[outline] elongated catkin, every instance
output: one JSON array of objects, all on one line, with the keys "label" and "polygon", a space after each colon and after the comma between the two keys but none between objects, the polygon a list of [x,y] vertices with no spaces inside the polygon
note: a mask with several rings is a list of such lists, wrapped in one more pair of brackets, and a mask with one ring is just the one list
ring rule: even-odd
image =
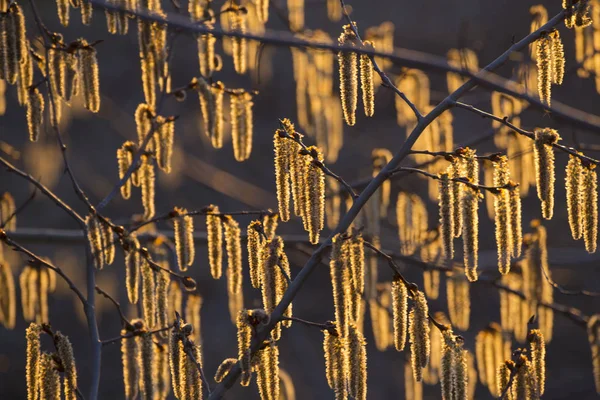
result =
[{"label": "elongated catkin", "polygon": [[583,177],[584,172],[580,158],[572,155],[570,155],[566,169],[565,178],[566,198],[568,217],[570,228],[573,238],[577,240],[582,237],[583,225],[583,205],[581,200]]},{"label": "elongated catkin", "polygon": [[598,194],[596,165],[591,164],[588,166],[584,167],[584,171],[581,188],[581,196],[583,211],[583,234],[586,250],[590,253],[594,253],[597,247],[598,217]]},{"label": "elongated catkin", "polygon": [[[510,195],[508,189],[497,189],[494,200],[495,229],[495,233],[498,257],[498,269],[502,275],[507,274],[510,270],[511,253],[513,252],[513,238],[510,221]],[[508,158],[505,156],[501,156],[494,163],[494,167],[493,186],[500,187],[506,186],[509,182]]]},{"label": "elongated catkin", "polygon": [[100,105],[99,76],[98,62],[95,48],[89,45],[85,39],[80,39],[79,44],[78,55],[79,59],[78,63],[79,67],[79,78],[81,85],[82,92],[84,96],[84,106],[89,110],[95,113],[99,111]]},{"label": "elongated catkin", "polygon": [[538,92],[541,101],[550,107],[551,101],[551,85],[553,76],[552,65],[552,53],[551,42],[547,35],[544,35],[538,39],[536,56],[538,73]]},{"label": "elongated catkin", "polygon": [[29,88],[29,98],[27,102],[27,110],[26,114],[27,118],[27,122],[29,133],[29,139],[34,142],[38,140],[41,129],[43,118],[44,105],[45,105],[43,97],[37,88]]},{"label": "elongated catkin", "polygon": [[261,266],[263,246],[259,231],[263,229],[260,221],[253,221],[248,225],[247,232],[247,248],[248,252],[249,268],[251,283],[254,288],[260,288],[261,285],[262,265]]},{"label": "elongated catkin", "polygon": [[284,137],[285,133],[279,130],[277,130],[274,136],[274,150],[275,154],[274,159],[275,169],[276,187],[279,215],[284,223],[290,219],[290,203],[291,190],[290,183],[291,161],[292,159],[291,154],[294,142],[290,139]]},{"label": "elongated catkin", "polygon": [[422,368],[426,367],[429,361],[430,351],[430,330],[428,316],[428,307],[426,299],[422,292],[417,291],[414,298],[414,307],[409,314],[409,328],[411,348],[411,362],[413,370],[413,374],[415,381],[420,382],[422,378]]},{"label": "elongated catkin", "polygon": [[[346,51],[340,51],[338,55],[340,86],[340,93],[344,118],[345,122],[350,126],[355,125],[356,119],[355,115],[357,106],[358,90],[358,78],[357,53]],[[344,25],[342,33],[338,39],[339,46],[352,46],[356,44],[357,38],[350,25]]]},{"label": "elongated catkin", "polygon": [[[375,100],[375,93],[373,77],[374,72],[373,65],[369,56],[361,53],[360,58],[360,77],[363,103],[365,115],[371,118],[374,114],[375,106],[374,102]],[[373,50],[375,45],[370,41],[367,40],[363,42],[365,48],[369,50]]]},{"label": "elongated catkin", "polygon": [[187,210],[183,208],[176,208],[173,212],[176,216],[173,221],[174,225],[174,233],[178,263],[181,271],[185,271],[193,264],[195,256],[195,247],[193,233],[194,232],[193,217],[189,215]]},{"label": "elongated catkin", "polygon": [[397,351],[401,351],[405,348],[408,320],[408,291],[405,284],[398,278],[395,278],[392,282],[392,294],[393,316],[394,344]]},{"label": "elongated catkin", "polygon": [[314,159],[309,163],[306,170],[305,187],[306,208],[304,220],[306,224],[306,228],[309,234],[309,241],[313,244],[319,243],[320,232],[323,228],[324,224],[325,192],[325,175],[322,169],[315,163],[324,163],[323,155],[321,151],[312,145],[308,150]]},{"label": "elongated catkin", "polygon": [[228,259],[228,266],[226,271],[228,286],[228,290],[229,294],[236,294],[240,292],[242,284],[242,260],[241,237],[241,231],[237,222],[230,216],[226,216],[224,222],[226,247]]},{"label": "elongated catkin", "polygon": [[554,206],[554,190],[555,176],[554,153],[552,145],[557,143],[561,138],[556,130],[549,128],[535,129],[534,154],[537,192],[538,196],[542,203],[542,215],[544,219],[552,219]]},{"label": "elongated catkin", "polygon": [[208,249],[209,263],[211,274],[214,279],[220,279],[222,272],[222,260],[223,230],[220,217],[212,214],[219,214],[219,208],[215,205],[210,205],[207,209],[206,221],[207,235],[207,245]]},{"label": "elongated catkin", "polygon": [[454,255],[454,246],[453,242],[454,236],[454,232],[455,216],[453,212],[455,199],[453,197],[452,184],[448,173],[443,173],[439,175],[439,204],[440,226],[440,233],[442,238],[444,259],[448,261],[452,259]]},{"label": "elongated catkin", "polygon": [[529,332],[528,339],[531,349],[531,363],[533,371],[535,375],[535,382],[536,386],[535,391],[539,396],[543,395],[545,390],[546,368],[546,352],[544,336],[540,330],[536,329],[533,329]]}]

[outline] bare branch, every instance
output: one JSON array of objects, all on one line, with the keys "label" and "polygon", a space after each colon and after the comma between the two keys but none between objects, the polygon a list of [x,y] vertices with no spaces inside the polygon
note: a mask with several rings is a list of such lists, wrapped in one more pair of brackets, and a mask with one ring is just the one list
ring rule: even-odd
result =
[{"label": "bare branch", "polygon": [[101,342],[103,347],[105,346],[120,342],[123,339],[128,339],[133,338],[142,334],[147,333],[154,334],[166,331],[172,328],[174,326],[171,324],[169,326],[152,330],[147,332],[143,330],[137,330],[122,336],[117,337],[105,340]]}]

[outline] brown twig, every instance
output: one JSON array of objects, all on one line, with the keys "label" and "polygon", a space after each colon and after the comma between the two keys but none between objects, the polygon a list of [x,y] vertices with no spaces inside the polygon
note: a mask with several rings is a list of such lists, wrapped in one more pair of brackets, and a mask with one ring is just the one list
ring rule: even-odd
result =
[{"label": "brown twig", "polygon": [[125,326],[132,327],[131,323],[127,318],[123,312],[120,303],[117,301],[109,294],[96,285],[95,288],[96,292],[101,295],[107,299],[114,305],[118,312],[122,321],[125,325]]},{"label": "brown twig", "polygon": [[292,317],[282,316],[281,320],[293,321],[309,326],[316,327],[322,330],[326,330],[333,335],[338,336],[338,332],[335,323],[331,321],[328,321],[324,323],[318,323],[302,319],[296,317]]},{"label": "brown twig", "polygon": [[20,206],[16,208],[14,212],[10,215],[4,221],[0,221],[0,229],[4,229],[7,224],[19,214],[35,199],[37,192],[37,188],[35,188],[32,193]]},{"label": "brown twig", "polygon": [[102,346],[105,346],[120,342],[122,339],[126,339],[133,338],[142,334],[147,333],[154,334],[166,331],[172,328],[173,326],[171,323],[171,325],[153,330],[149,331],[139,330],[134,331],[130,333],[113,338],[101,341]]}]

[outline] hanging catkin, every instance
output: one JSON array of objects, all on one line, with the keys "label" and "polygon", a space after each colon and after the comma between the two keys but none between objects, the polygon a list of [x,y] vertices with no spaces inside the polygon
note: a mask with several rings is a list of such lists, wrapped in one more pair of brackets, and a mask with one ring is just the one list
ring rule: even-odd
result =
[{"label": "hanging catkin", "polygon": [[[374,71],[373,69],[373,65],[369,56],[364,54],[360,54],[360,77],[363,103],[365,115],[368,117],[373,117],[375,108],[374,99],[375,92],[373,78]],[[363,44],[366,50],[373,50],[375,45],[370,41],[366,40]]]},{"label": "hanging catkin", "polygon": [[290,139],[285,137],[285,132],[277,130],[274,136],[274,150],[275,154],[274,158],[276,185],[276,190],[278,202],[278,208],[280,217],[283,222],[287,222],[290,218],[290,197],[291,193],[290,182],[291,164],[292,156],[291,154],[294,149],[294,142]]},{"label": "hanging catkin", "polygon": [[522,212],[521,199],[519,189],[515,183],[511,181],[510,184],[511,188],[509,190],[510,228],[512,236],[512,246],[511,253],[513,258],[520,257],[522,245]]},{"label": "hanging catkin", "polygon": [[206,81],[201,80],[198,85],[198,92],[201,109],[204,131],[207,136],[210,137],[212,146],[217,149],[222,148],[223,144],[223,108],[224,86],[222,82],[218,81],[210,86]]},{"label": "hanging catkin", "polygon": [[349,366],[348,387],[349,395],[358,400],[366,400],[367,396],[367,365],[366,342],[363,335],[354,323],[349,324],[348,351],[348,362]]},{"label": "hanging catkin", "polygon": [[535,391],[539,396],[544,395],[546,374],[546,353],[544,336],[540,330],[536,329],[533,329],[529,331],[528,339],[531,349],[531,365],[536,378],[535,381],[536,386]]},{"label": "hanging catkin", "polygon": [[[133,157],[136,147],[134,143],[130,141],[126,141],[117,151],[117,160],[119,172],[119,180],[123,179],[128,170],[131,166],[133,162]],[[131,195],[131,188],[133,177],[138,175],[135,173],[133,173],[130,178],[125,181],[121,187],[121,194],[124,199],[129,199]]]},{"label": "hanging catkin", "polygon": [[247,232],[247,243],[249,271],[252,285],[255,288],[260,288],[261,283],[262,267],[261,263],[262,259],[262,252],[263,248],[260,233],[263,228],[260,221],[253,221],[248,225]]},{"label": "hanging catkin", "polygon": [[128,298],[131,304],[136,304],[138,300],[140,267],[142,261],[138,249],[140,246],[138,241],[135,237],[131,237],[127,244],[125,251],[126,285]]},{"label": "hanging catkin", "polygon": [[478,190],[469,187],[463,189],[462,209],[463,221],[463,234],[462,232],[465,271],[467,278],[472,282],[478,279],[477,269],[478,265],[478,209],[481,196]]},{"label": "hanging catkin", "polygon": [[[338,53],[339,72],[340,82],[340,93],[344,118],[345,122],[350,126],[355,125],[356,119],[355,115],[357,106],[358,88],[358,78],[357,57],[356,53],[345,50]],[[357,37],[353,30],[351,25],[343,25],[343,31],[338,40],[339,46],[354,46],[357,42]]]},{"label": "hanging catkin", "polygon": [[253,125],[253,118],[252,109],[253,103],[251,94],[247,92],[235,93],[230,95],[231,127],[231,134],[235,161],[242,162],[246,160],[250,157],[252,147]]},{"label": "hanging catkin", "polygon": [[[454,219],[454,226],[453,235],[455,238],[460,237],[462,230],[462,211],[460,199],[461,195],[462,184],[455,181],[450,182],[452,190],[453,207],[452,212]],[[463,163],[460,157],[453,157],[448,171],[450,178],[454,179],[462,177],[464,173]]]},{"label": "hanging catkin", "polygon": [[262,222],[263,227],[265,236],[268,240],[272,240],[275,236],[276,230],[278,226],[279,215],[275,213],[264,215]]},{"label": "hanging catkin", "polygon": [[439,175],[439,197],[440,233],[442,238],[444,259],[448,261],[452,259],[454,255],[454,243],[453,245],[455,216],[453,212],[455,199],[453,197],[452,184],[448,173],[443,173]]},{"label": "hanging catkin", "polygon": [[422,378],[422,368],[426,367],[429,361],[430,349],[430,330],[428,316],[429,311],[425,296],[421,291],[416,291],[414,298],[414,307],[409,314],[409,323],[408,327],[410,336],[411,350],[411,363],[413,370],[414,379],[419,383]]},{"label": "hanging catkin", "polygon": [[155,291],[156,287],[155,283],[154,272],[147,260],[143,260],[140,268],[142,288],[142,308],[144,320],[147,327],[152,329],[156,324],[156,306]]},{"label": "hanging catkin", "polygon": [[314,159],[308,165],[306,170],[305,187],[305,195],[306,207],[304,219],[309,236],[309,241],[313,244],[319,243],[320,232],[323,228],[324,224],[325,192],[325,175],[323,171],[316,163],[323,163],[323,153],[317,148],[311,145],[307,150]]},{"label": "hanging catkin", "polygon": [[[510,265],[511,255],[513,248],[513,241],[510,220],[510,202],[508,189],[497,189],[494,200],[495,229],[495,233],[498,257],[498,269],[503,276],[510,271]],[[507,185],[509,181],[508,158],[505,156],[501,156],[493,162],[494,168],[493,183],[494,187],[502,187]]]},{"label": "hanging catkin", "polygon": [[241,231],[237,222],[230,216],[226,216],[224,220],[225,236],[226,248],[228,260],[228,264],[226,272],[228,285],[228,290],[229,294],[236,294],[240,292],[242,284],[242,259],[241,236]]},{"label": "hanging catkin", "polygon": [[174,233],[177,258],[180,270],[185,271],[193,264],[195,256],[195,249],[193,233],[194,229],[193,221],[193,217],[189,215],[187,209],[176,207],[172,213],[175,218],[173,219],[174,227]]},{"label": "hanging catkin", "polygon": [[393,316],[394,344],[397,351],[401,351],[404,349],[406,341],[406,336],[408,320],[408,291],[405,285],[398,276],[392,282],[392,294]]},{"label": "hanging catkin", "polygon": [[[215,36],[207,33],[205,34],[198,35],[197,40],[199,67],[201,76],[205,78],[210,78],[213,72],[218,69],[217,58],[214,47],[216,42]],[[202,24],[205,28],[210,30],[214,29],[214,23],[207,21]]]},{"label": "hanging catkin", "polygon": [[587,329],[588,339],[591,351],[592,364],[593,370],[594,380],[597,393],[600,393],[600,314],[595,314],[589,317],[587,324]]},{"label": "hanging catkin", "polygon": [[40,359],[39,374],[37,378],[39,381],[39,398],[46,400],[60,400],[61,396],[60,389],[61,389],[60,380],[60,376],[57,369],[52,355],[45,352],[41,354]]},{"label": "hanging catkin", "polygon": [[598,216],[598,192],[596,166],[590,163],[583,168],[583,175],[581,189],[581,197],[583,213],[583,234],[586,250],[590,253],[595,253],[597,246]]},{"label": "hanging catkin", "polygon": [[38,399],[38,394],[40,382],[38,378],[39,377],[40,363],[40,338],[41,326],[32,322],[26,330],[26,342],[27,346],[26,353],[26,373],[27,395],[27,400],[34,400]]},{"label": "hanging catkin", "polygon": [[559,31],[555,29],[550,33],[551,47],[551,58],[552,80],[553,84],[561,85],[563,82],[565,71],[565,61],[564,48]]},{"label": "hanging catkin", "polygon": [[215,205],[211,205],[207,207],[206,223],[207,231],[207,243],[210,269],[212,277],[215,279],[220,279],[222,272],[222,251],[223,237],[222,226],[220,216],[214,214],[219,214],[219,208]]},{"label": "hanging catkin", "polygon": [[534,154],[536,177],[537,194],[542,203],[542,215],[544,219],[552,220],[554,205],[554,190],[555,176],[554,153],[552,145],[556,144],[561,138],[556,130],[549,128],[535,129]]},{"label": "hanging catkin", "polygon": [[569,223],[572,235],[575,240],[581,239],[583,228],[583,205],[581,199],[583,179],[584,172],[580,158],[570,154],[566,170],[565,177],[566,199]]},{"label": "hanging catkin", "polygon": [[0,323],[7,329],[13,329],[15,325],[16,315],[16,297],[14,280],[10,266],[8,263],[0,261]]},{"label": "hanging catkin", "polygon": [[86,218],[86,225],[87,237],[94,262],[96,268],[101,270],[104,266],[105,261],[104,258],[104,253],[102,241],[102,233],[100,221],[98,219],[95,214],[89,214]]},{"label": "hanging catkin", "polygon": [[250,348],[252,337],[252,327],[249,321],[250,316],[247,310],[241,310],[237,317],[237,327],[238,349],[238,358],[240,362],[241,371],[241,382],[242,386],[248,386],[251,379],[251,355]]},{"label": "hanging catkin", "polygon": [[89,45],[85,39],[79,39],[78,59],[79,71],[79,79],[84,97],[84,106],[89,110],[93,112],[98,112],[100,107],[99,74],[96,52],[95,48]]},{"label": "hanging catkin", "polygon": [[[137,341],[133,338],[130,337],[121,339],[121,354],[123,370],[123,377],[125,393],[125,398],[129,400],[137,397],[138,393],[139,371],[137,363],[138,351]],[[121,334],[123,336],[129,333],[126,329],[122,329]]]},{"label": "hanging catkin", "polygon": [[141,398],[146,400],[153,399],[156,387],[155,388],[154,369],[154,344],[152,338],[152,334],[145,332],[135,338],[138,346],[138,368],[140,371],[140,390]]},{"label": "hanging catkin", "polygon": [[158,116],[156,120],[158,127],[158,131],[154,137],[155,144],[154,148],[158,165],[164,172],[169,173],[171,172],[171,162],[173,151],[175,131],[175,124],[174,120],[160,116]]},{"label": "hanging catkin", "polygon": [[185,357],[181,335],[178,328],[174,327],[170,332],[169,341],[169,361],[173,392],[176,398],[181,399],[182,392],[182,388],[185,384],[185,375],[181,373],[180,366],[182,362],[185,362]]},{"label": "hanging catkin", "polygon": [[[248,46],[247,39],[243,38],[236,38],[232,37],[232,52],[235,71],[239,74],[245,74],[247,70],[247,48]],[[245,34],[247,29],[247,17],[245,9],[236,5],[232,5],[233,10],[231,13],[231,31],[236,33]]]},{"label": "hanging catkin", "polygon": [[28,92],[29,96],[27,103],[27,110],[26,112],[28,129],[29,133],[29,139],[34,142],[37,141],[40,133],[43,120],[44,105],[45,105],[43,97],[37,88],[30,88]]},{"label": "hanging catkin", "polygon": [[[292,198],[294,202],[294,215],[299,216],[304,218],[306,208],[305,187],[305,183],[307,172],[307,161],[305,156],[300,154],[302,148],[300,144],[294,142],[291,144],[290,159],[290,173]],[[286,131],[298,141],[302,141],[303,135],[293,131],[291,133],[287,128]]]},{"label": "hanging catkin", "polygon": [[64,396],[66,400],[75,400],[77,397],[77,371],[76,369],[72,346],[68,338],[60,332],[55,333],[54,340],[61,363],[64,370]]},{"label": "hanging catkin", "polygon": [[330,273],[333,290],[334,305],[336,321],[336,325],[342,337],[347,337],[349,318],[349,312],[346,301],[347,291],[349,283],[348,265],[344,261],[343,253],[344,239],[338,233],[332,240],[332,244],[330,266]]},{"label": "hanging catkin", "polygon": [[553,77],[552,64],[552,53],[551,42],[546,33],[538,39],[536,57],[537,61],[538,79],[538,89],[540,100],[547,105],[550,106],[551,102],[551,85]]}]

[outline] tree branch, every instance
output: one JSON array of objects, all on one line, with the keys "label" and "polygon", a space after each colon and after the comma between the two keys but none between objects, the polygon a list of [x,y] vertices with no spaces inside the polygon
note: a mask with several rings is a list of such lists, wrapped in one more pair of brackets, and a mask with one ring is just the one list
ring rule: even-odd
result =
[{"label": "tree branch", "polygon": [[[120,342],[123,339],[128,339],[133,338],[147,332],[140,330],[136,330],[136,331],[123,335],[113,338],[102,341],[102,346],[105,346]],[[146,333],[154,334],[166,331],[172,328],[173,326],[172,324],[168,326],[149,331]]]}]

